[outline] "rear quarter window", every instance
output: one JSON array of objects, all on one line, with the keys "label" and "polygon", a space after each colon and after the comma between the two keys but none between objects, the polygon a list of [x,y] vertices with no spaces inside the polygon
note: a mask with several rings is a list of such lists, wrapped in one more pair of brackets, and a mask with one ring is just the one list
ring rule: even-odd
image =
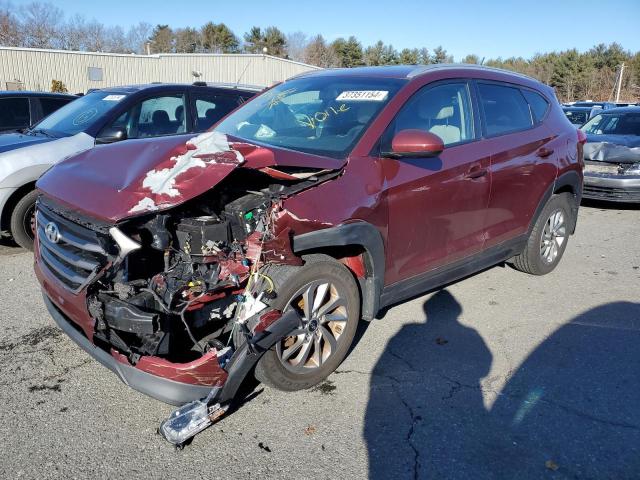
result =
[{"label": "rear quarter window", "polygon": [[536,92],[524,89],[521,90],[529,105],[533,116],[536,122],[538,123],[542,121],[546,115],[550,105],[548,101],[541,95]]},{"label": "rear quarter window", "polygon": [[42,109],[43,117],[45,117],[57,110],[71,101],[71,99],[49,98],[45,97],[41,97],[40,102]]},{"label": "rear quarter window", "polygon": [[527,129],[533,127],[533,121],[528,104],[519,88],[511,86],[496,84],[478,83],[478,88],[484,114],[486,133],[489,137]]}]

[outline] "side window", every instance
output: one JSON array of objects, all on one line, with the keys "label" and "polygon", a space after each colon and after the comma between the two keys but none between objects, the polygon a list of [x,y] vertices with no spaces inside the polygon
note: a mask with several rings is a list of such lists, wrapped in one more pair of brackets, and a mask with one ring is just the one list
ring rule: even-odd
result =
[{"label": "side window", "polygon": [[519,88],[503,85],[478,83],[478,88],[483,109],[486,128],[488,136],[492,136],[504,134],[510,132],[531,128],[533,124],[532,118],[528,104]]},{"label": "side window", "polygon": [[125,128],[128,138],[145,138],[186,133],[185,114],[185,95],[167,95],[147,98],[119,116],[108,128]]},{"label": "side window", "polygon": [[229,95],[206,95],[200,94],[196,96],[195,104],[196,122],[196,132],[201,132],[207,130],[240,104],[239,99]]},{"label": "side window", "polygon": [[411,129],[417,129],[430,132],[440,137],[445,145],[449,145],[474,139],[472,110],[467,82],[458,82],[425,87],[412,96],[402,108],[385,136],[385,141],[390,142],[394,134],[402,130]]},{"label": "side window", "polygon": [[15,129],[27,127],[30,125],[30,115],[29,102],[28,98],[5,98],[0,100],[0,129]]},{"label": "side window", "polygon": [[54,98],[48,98],[43,97],[39,98],[44,118],[49,115],[63,106],[67,104],[70,100]]},{"label": "side window", "polygon": [[530,106],[531,110],[536,122],[541,122],[544,118],[549,108],[549,104],[545,98],[541,95],[535,92],[528,90],[521,90],[523,94]]}]

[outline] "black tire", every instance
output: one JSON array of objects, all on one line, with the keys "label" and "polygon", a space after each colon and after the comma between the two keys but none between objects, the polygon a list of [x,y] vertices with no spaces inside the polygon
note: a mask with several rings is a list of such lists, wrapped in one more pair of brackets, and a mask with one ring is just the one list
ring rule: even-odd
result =
[{"label": "black tire", "polygon": [[34,233],[31,226],[35,226],[33,216],[35,212],[35,205],[38,195],[38,190],[32,190],[20,199],[14,208],[11,214],[10,225],[10,232],[15,242],[22,247],[28,250],[32,251],[34,242]]},{"label": "black tire", "polygon": [[278,355],[278,345],[274,346],[262,356],[255,368],[255,375],[258,380],[271,387],[285,391],[293,391],[310,388],[322,381],[338,367],[348,352],[355,335],[360,315],[360,295],[354,276],[344,265],[325,255],[312,255],[305,258],[305,266],[299,267],[269,265],[264,272],[274,281],[277,297],[270,302],[273,307],[280,310],[291,308],[289,304],[303,288],[318,280],[330,282],[345,302],[346,321],[344,327],[340,327],[340,333],[336,348],[329,355],[321,366],[305,373],[294,373],[284,366]]},{"label": "black tire", "polygon": [[[566,248],[570,234],[573,230],[575,223],[573,204],[574,200],[572,195],[568,193],[563,193],[552,196],[544,207],[531,232],[525,248],[522,253],[514,257],[511,261],[512,266],[520,271],[534,275],[544,275],[554,270],[560,261]],[[564,238],[559,247],[556,242],[556,255],[551,259],[542,252],[547,250],[543,247],[543,234],[547,239],[545,228],[548,228],[548,223],[557,212],[561,212],[564,219]],[[554,236],[550,242],[557,241]]]}]

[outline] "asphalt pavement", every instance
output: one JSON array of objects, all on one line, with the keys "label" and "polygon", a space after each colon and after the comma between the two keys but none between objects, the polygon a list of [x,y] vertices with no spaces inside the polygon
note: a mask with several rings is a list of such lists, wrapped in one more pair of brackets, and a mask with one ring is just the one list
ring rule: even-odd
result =
[{"label": "asphalt pavement", "polygon": [[196,437],[192,444],[178,452],[155,432],[172,408],[131,390],[67,339],[54,325],[44,307],[32,269],[32,254],[11,246],[0,246],[0,478],[315,478],[439,479],[444,478],[640,478],[640,215],[640,209],[593,205],[581,208],[577,234],[571,238],[562,263],[552,274],[542,277],[529,276],[502,265],[389,309],[376,321],[360,326],[356,346],[338,370],[316,389],[288,394],[257,386],[250,399],[234,413]]}]

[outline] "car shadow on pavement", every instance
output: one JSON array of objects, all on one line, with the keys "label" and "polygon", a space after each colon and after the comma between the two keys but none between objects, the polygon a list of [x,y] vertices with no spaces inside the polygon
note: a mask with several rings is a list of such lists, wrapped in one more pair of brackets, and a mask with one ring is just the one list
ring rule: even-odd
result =
[{"label": "car shadow on pavement", "polygon": [[504,388],[494,387],[502,378],[488,378],[493,359],[491,352],[476,330],[458,322],[463,308],[447,290],[441,290],[425,302],[426,322],[406,325],[391,339],[373,371],[364,429],[369,456],[369,477],[374,479],[403,478],[562,478],[633,478],[640,469],[640,304],[624,302],[610,303],[581,314],[557,330],[538,346],[508,379]]},{"label": "car shadow on pavement", "polygon": [[633,203],[613,202],[600,200],[588,199],[582,199],[580,207],[582,207],[605,210],[640,210],[640,203]]}]

